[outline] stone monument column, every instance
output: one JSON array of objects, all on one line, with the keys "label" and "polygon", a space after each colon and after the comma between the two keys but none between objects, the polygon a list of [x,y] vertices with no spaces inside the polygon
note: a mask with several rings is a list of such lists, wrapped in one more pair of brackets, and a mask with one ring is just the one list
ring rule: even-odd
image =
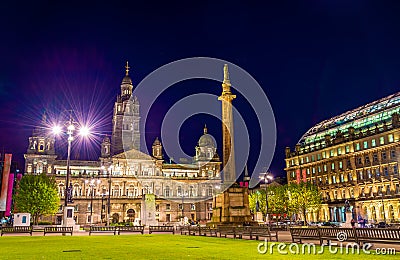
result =
[{"label": "stone monument column", "polygon": [[230,89],[231,85],[229,77],[228,66],[226,63],[224,66],[224,78],[222,86],[223,90],[221,96],[217,99],[222,102],[222,113],[223,153],[223,187],[224,192],[216,196],[213,203],[213,214],[212,219],[209,225],[239,225],[250,224],[251,220],[251,216],[249,206],[248,191],[248,187],[240,187],[236,182],[236,173],[235,164],[233,122],[232,101],[237,96],[232,94]]},{"label": "stone monument column", "polygon": [[237,96],[232,94],[230,89],[231,85],[229,77],[228,65],[226,63],[224,66],[224,79],[222,84],[223,90],[222,95],[218,98],[222,103],[222,123],[223,145],[223,149],[222,153],[223,157],[223,172],[224,186],[228,187],[233,184],[236,180],[235,162],[234,147],[233,121],[232,105],[232,101]]}]

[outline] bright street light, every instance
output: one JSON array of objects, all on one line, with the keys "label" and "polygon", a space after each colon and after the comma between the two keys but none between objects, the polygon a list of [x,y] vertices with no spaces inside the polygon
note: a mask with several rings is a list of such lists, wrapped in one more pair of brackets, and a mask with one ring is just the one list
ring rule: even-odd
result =
[{"label": "bright street light", "polygon": [[[78,124],[73,120],[71,112],[70,111],[69,120],[65,123],[66,129],[66,133],[68,137],[67,140],[68,145],[67,152],[67,162],[65,192],[64,202],[63,221],[63,226],[67,226],[67,212],[66,208],[68,205],[68,203],[72,203],[72,183],[70,183],[70,160],[71,148],[71,144],[74,139],[74,130],[77,128],[74,126]],[[57,135],[61,134],[63,131],[62,127],[58,125],[54,125],[52,129],[53,133]],[[89,130],[85,130],[87,136]]]},{"label": "bright street light", "polygon": [[90,133],[90,131],[88,127],[84,126],[82,127],[81,127],[79,131],[79,135],[85,137],[89,135]]},{"label": "bright street light", "polygon": [[272,174],[268,172],[264,173],[261,173],[259,177],[260,179],[264,181],[265,185],[266,199],[266,221],[268,225],[268,223],[268,191],[268,183],[272,182],[273,178]]},{"label": "bright street light", "polygon": [[53,134],[57,135],[61,134],[62,130],[62,128],[58,125],[54,125],[56,126],[53,126],[52,130]]}]

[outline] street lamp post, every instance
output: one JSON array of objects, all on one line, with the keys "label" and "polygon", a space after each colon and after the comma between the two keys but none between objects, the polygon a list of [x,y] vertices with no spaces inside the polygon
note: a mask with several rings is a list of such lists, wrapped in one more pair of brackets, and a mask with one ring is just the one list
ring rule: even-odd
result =
[{"label": "street lamp post", "polygon": [[[95,181],[93,178],[90,182],[87,180],[85,180],[86,184],[89,184],[90,192],[90,225],[94,224],[93,223],[93,201],[94,193]],[[98,178],[97,182],[97,186],[100,182],[100,181]]]},{"label": "street lamp post", "polygon": [[181,211],[182,215],[182,221],[184,224],[184,197],[188,195],[187,192],[182,192],[182,207]]},{"label": "street lamp post", "polygon": [[381,196],[382,210],[384,223],[386,223],[386,216],[385,212],[384,201],[383,196],[384,198],[383,192],[383,188],[381,191]]},{"label": "street lamp post", "polygon": [[268,183],[273,180],[273,176],[268,172],[261,174],[260,179],[264,181],[265,185],[266,201],[266,223],[268,224],[269,219],[268,210]]},{"label": "street lamp post", "polygon": [[[76,125],[78,124],[73,120],[72,115],[73,114],[70,114],[69,119],[66,123],[67,130],[66,133],[68,137],[67,138],[67,154],[66,177],[65,190],[64,199],[63,222],[63,226],[67,226],[67,222],[68,216],[66,208],[68,205],[68,203],[72,203],[72,183],[70,183],[70,162],[71,148],[72,142],[74,139],[75,124]],[[88,136],[89,134],[89,129],[84,126],[79,129],[79,135],[84,136]],[[57,125],[55,125],[52,130],[55,135],[58,135],[62,133],[62,127]]]},{"label": "street lamp post", "polygon": [[111,225],[110,224],[111,210],[111,177],[113,168],[112,164],[108,169],[108,177],[109,188],[108,193],[107,210],[107,226]]}]

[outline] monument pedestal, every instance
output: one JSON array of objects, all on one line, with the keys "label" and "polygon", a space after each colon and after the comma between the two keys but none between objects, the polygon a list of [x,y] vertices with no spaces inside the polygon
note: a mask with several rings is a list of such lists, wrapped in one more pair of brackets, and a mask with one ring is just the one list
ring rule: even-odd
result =
[{"label": "monument pedestal", "polygon": [[155,218],[156,207],[155,200],[155,195],[153,194],[145,194],[141,204],[141,224],[146,226],[153,225],[157,225],[158,223],[156,219]]},{"label": "monument pedestal", "polygon": [[213,212],[212,221],[208,224],[215,225],[237,225],[250,224],[252,220],[249,207],[248,191],[248,187],[241,187],[235,184],[229,188],[225,191],[214,198]]},{"label": "monument pedestal", "polygon": [[76,225],[74,218],[73,219],[74,213],[74,207],[68,206],[66,207],[64,207],[64,216],[62,226],[71,227],[73,227],[73,231],[75,232],[79,232],[80,230],[80,225]]},{"label": "monument pedestal", "polygon": [[262,212],[256,212],[254,215],[254,221],[255,221],[259,223],[263,223],[264,221],[263,217]]}]

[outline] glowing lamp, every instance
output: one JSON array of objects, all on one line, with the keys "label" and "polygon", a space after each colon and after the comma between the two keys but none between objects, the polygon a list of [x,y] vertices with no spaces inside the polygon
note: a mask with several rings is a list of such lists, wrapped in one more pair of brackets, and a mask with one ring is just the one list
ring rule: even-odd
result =
[{"label": "glowing lamp", "polygon": [[60,126],[56,125],[54,126],[53,126],[52,130],[53,134],[58,135],[60,134],[62,130]]},{"label": "glowing lamp", "polygon": [[80,127],[79,134],[79,135],[83,136],[87,136],[91,133],[90,132],[88,127],[82,127],[81,129]]}]

